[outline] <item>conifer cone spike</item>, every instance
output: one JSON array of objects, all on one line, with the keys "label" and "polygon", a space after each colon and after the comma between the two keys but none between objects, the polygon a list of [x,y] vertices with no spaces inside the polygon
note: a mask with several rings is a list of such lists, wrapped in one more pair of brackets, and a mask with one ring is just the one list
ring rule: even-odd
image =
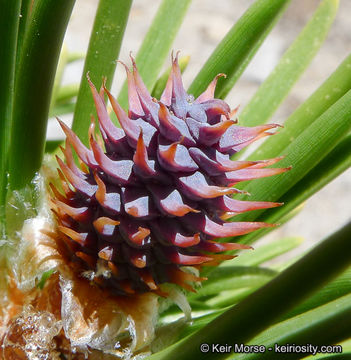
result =
[{"label": "conifer cone spike", "polygon": [[[264,161],[231,161],[230,155],[269,133],[276,125],[265,125],[248,128],[236,125],[236,119],[231,119],[235,114],[223,100],[214,98],[214,91],[219,74],[196,100],[184,90],[176,55],[172,60],[172,70],[160,101],[152,99],[138,72],[134,59],[132,72],[125,64],[128,79],[129,95],[129,113],[125,112],[104,85],[99,93],[88,77],[97,113],[99,127],[103,143],[96,139],[94,122],[89,129],[90,148],[85,147],[79,139],[64,123],[59,122],[67,137],[63,152],[66,162],[58,158],[63,194],[52,184],[52,209],[57,220],[61,243],[66,244],[63,254],[76,271],[91,272],[96,283],[122,296],[151,291],[161,293],[160,284],[168,282],[177,284],[191,291],[189,282],[202,280],[182,271],[182,266],[194,266],[213,265],[233,256],[218,253],[230,250],[251,248],[240,244],[215,242],[214,238],[240,235],[272,225],[258,222],[227,222],[223,220],[242,212],[279,206],[280,203],[233,200],[230,195],[240,191],[230,186],[238,182],[282,173],[289,169],[263,168],[276,162],[281,158]],[[104,99],[106,93],[122,127],[118,129],[110,120]],[[71,146],[79,157],[80,167],[74,163]]]}]

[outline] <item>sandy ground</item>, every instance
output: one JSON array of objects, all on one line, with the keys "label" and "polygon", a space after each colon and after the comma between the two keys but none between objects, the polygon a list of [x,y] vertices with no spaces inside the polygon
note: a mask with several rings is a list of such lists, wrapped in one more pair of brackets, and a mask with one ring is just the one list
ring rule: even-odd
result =
[{"label": "sandy ground", "polygon": [[[182,55],[191,55],[191,61],[184,75],[185,85],[189,84],[215,47],[231,27],[253,1],[235,0],[217,0],[214,7],[214,0],[193,0],[184,22],[172,48],[180,51]],[[306,249],[337,229],[351,218],[351,170],[348,170],[308,201],[303,209],[295,218],[272,233],[269,238],[280,238],[288,236],[303,236],[306,240],[301,249]],[[310,17],[319,2],[315,0],[292,0],[288,9],[267,39],[227,98],[228,103],[234,108],[239,103],[243,108],[260,84],[270,72],[286,49]],[[313,92],[351,51],[351,33],[350,29],[351,1],[340,0],[340,9],[326,41],[308,69],[296,84],[290,94],[275,114],[271,122],[283,122],[286,117]],[[128,51],[136,53],[161,0],[135,0],[132,9],[121,52],[120,59],[128,62]],[[70,51],[86,51],[97,0],[77,0],[72,19],[68,29],[65,41]],[[67,69],[64,82],[77,82],[81,78],[82,62]],[[124,71],[118,66],[113,86],[113,92],[116,93],[124,80]],[[50,138],[59,136],[57,126],[51,121],[48,133]],[[71,117],[65,117],[68,123]]]}]

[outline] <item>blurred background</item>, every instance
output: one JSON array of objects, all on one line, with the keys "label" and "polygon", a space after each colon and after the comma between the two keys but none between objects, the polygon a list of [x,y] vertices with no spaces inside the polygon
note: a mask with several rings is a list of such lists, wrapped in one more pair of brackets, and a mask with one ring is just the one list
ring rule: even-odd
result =
[{"label": "blurred background", "polygon": [[[190,62],[184,74],[185,88],[189,85],[216,46],[231,27],[254,1],[252,0],[193,0],[172,48],[181,51],[181,56],[190,55]],[[306,250],[351,219],[351,171],[350,169],[311,198],[296,217],[267,236],[263,241],[290,236],[302,236],[305,240],[299,251]],[[226,100],[234,109],[239,103],[242,109],[262,82],[270,73],[282,55],[306,23],[320,2],[319,0],[292,0],[287,10],[266,40]],[[334,70],[351,51],[351,1],[341,0],[337,16],[326,41],[307,70],[293,88],[270,122],[282,123]],[[129,64],[129,51],[136,53],[162,0],[134,0],[119,59]],[[80,52],[86,51],[98,0],[77,0],[65,39],[65,43],[69,51]],[[79,82],[82,74],[83,60],[71,65],[66,69],[63,80],[65,84]],[[116,96],[125,78],[123,66],[117,66],[112,91]],[[56,139],[63,136],[54,119],[50,119],[47,138]],[[72,120],[72,115],[65,115],[62,119],[69,124]],[[165,66],[170,66],[170,61]]]}]

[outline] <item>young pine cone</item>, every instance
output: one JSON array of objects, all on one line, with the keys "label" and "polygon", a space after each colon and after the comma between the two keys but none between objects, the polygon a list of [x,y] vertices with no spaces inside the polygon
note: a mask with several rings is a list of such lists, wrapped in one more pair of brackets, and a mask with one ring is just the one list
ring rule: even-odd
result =
[{"label": "young pine cone", "polygon": [[[184,90],[180,71],[176,57],[165,89],[159,101],[151,97],[138,72],[134,60],[132,73],[126,67],[129,91],[129,109],[128,116],[104,85],[99,94],[88,78],[95,103],[102,140],[96,137],[93,120],[89,131],[90,149],[86,148],[79,139],[67,126],[60,122],[67,137],[64,152],[66,163],[58,158],[63,195],[51,183],[53,210],[57,218],[59,234],[57,240],[60,250],[70,265],[79,273],[86,273],[97,283],[117,294],[124,295],[152,291],[163,294],[159,286],[163,283],[174,283],[192,291],[190,283],[202,279],[182,270],[183,266],[213,265],[233,256],[218,253],[230,250],[247,249],[247,245],[215,242],[215,238],[237,236],[271,225],[259,222],[225,222],[226,219],[242,212],[278,206],[278,203],[234,200],[231,195],[240,192],[232,186],[239,182],[282,173],[288,169],[264,168],[277,162],[280,158],[263,161],[231,161],[230,156],[256,140],[270,134],[265,132],[279,125],[263,125],[250,128],[238,126],[232,118],[235,114],[223,100],[213,98],[218,75],[196,100]],[[109,117],[104,100],[105,93],[108,97],[122,128],[115,127]],[[78,155],[81,167],[76,166],[71,150],[71,145]]]}]

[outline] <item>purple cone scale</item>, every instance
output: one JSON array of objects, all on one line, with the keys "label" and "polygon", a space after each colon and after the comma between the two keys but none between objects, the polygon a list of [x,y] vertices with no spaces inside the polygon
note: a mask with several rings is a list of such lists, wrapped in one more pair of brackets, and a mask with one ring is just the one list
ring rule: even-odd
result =
[{"label": "purple cone scale", "polygon": [[[258,229],[272,225],[259,222],[226,222],[225,219],[246,211],[280,206],[278,203],[234,200],[231,195],[241,192],[233,187],[238,182],[279,174],[288,169],[264,168],[277,162],[280,158],[263,161],[231,161],[230,156],[258,139],[271,134],[267,131],[278,125],[265,125],[248,128],[236,125],[235,114],[225,101],[213,97],[218,76],[210,83],[206,91],[195,99],[184,90],[177,58],[172,59],[172,69],[165,89],[160,100],[152,98],[141,78],[133,59],[133,71],[126,67],[129,91],[129,112],[125,112],[104,85],[98,92],[88,78],[97,112],[99,128],[98,135],[93,119],[89,131],[90,145],[88,149],[69,128],[61,122],[62,127],[67,137],[64,152],[65,162],[58,158],[63,194],[51,183],[52,197],[52,209],[58,221],[57,243],[68,262],[80,274],[90,272],[95,283],[121,296],[152,291],[161,294],[160,285],[164,283],[174,283],[192,291],[191,283],[203,279],[183,271],[182,266],[192,266],[198,268],[207,265],[215,265],[222,261],[233,257],[222,252],[250,247],[240,244],[215,242],[216,238],[242,235]],[[104,99],[106,93],[122,128],[116,127],[110,119]],[[80,166],[76,165],[72,153],[72,147],[79,158]]]}]

